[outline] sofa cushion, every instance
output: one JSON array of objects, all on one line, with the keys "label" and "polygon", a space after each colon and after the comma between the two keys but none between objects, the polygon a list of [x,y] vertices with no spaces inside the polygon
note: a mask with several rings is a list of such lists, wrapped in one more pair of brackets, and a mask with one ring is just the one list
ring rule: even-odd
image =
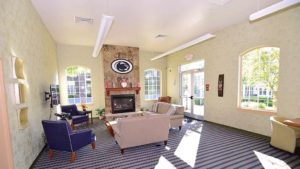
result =
[{"label": "sofa cushion", "polygon": [[174,115],[176,110],[174,106],[170,106],[169,110],[165,113],[169,115]]},{"label": "sofa cushion", "polygon": [[167,113],[171,106],[172,105],[168,103],[158,102],[158,106],[156,107],[158,107],[156,112],[160,114],[162,114]]},{"label": "sofa cushion", "polygon": [[158,104],[159,103],[154,103],[152,106],[150,111],[153,112],[157,112]]}]

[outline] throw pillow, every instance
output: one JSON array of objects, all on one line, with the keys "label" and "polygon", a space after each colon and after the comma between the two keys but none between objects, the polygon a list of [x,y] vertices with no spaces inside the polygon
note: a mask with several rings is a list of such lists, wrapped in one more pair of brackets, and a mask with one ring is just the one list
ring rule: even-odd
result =
[{"label": "throw pillow", "polygon": [[174,106],[170,106],[169,110],[165,113],[169,115],[174,115],[176,110]]},{"label": "throw pillow", "polygon": [[151,112],[157,112],[158,104],[156,103],[155,102],[152,106]]}]

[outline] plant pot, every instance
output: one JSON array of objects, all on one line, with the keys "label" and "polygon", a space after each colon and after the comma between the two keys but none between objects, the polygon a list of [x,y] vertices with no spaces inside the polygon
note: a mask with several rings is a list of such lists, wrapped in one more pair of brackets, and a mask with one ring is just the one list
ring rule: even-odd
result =
[{"label": "plant pot", "polygon": [[99,119],[102,120],[106,117],[103,116],[99,116]]}]

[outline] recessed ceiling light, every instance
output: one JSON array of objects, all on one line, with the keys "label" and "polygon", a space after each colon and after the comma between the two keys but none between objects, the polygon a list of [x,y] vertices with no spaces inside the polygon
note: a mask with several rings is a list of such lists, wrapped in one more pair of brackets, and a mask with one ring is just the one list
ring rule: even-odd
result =
[{"label": "recessed ceiling light", "polygon": [[74,18],[75,23],[85,22],[91,24],[93,23],[93,19],[91,18],[89,18],[76,16]]},{"label": "recessed ceiling light", "polygon": [[231,1],[232,0],[209,0],[210,2],[215,4],[223,6],[224,5],[225,5]]}]

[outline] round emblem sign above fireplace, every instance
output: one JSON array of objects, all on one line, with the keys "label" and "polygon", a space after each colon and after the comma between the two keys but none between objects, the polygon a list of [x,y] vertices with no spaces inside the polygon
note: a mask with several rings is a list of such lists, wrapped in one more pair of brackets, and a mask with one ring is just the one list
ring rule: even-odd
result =
[{"label": "round emblem sign above fireplace", "polygon": [[111,66],[113,70],[114,71],[121,74],[125,74],[131,72],[133,68],[132,63],[127,60],[122,59],[118,59],[114,61],[113,61],[111,65]]}]

